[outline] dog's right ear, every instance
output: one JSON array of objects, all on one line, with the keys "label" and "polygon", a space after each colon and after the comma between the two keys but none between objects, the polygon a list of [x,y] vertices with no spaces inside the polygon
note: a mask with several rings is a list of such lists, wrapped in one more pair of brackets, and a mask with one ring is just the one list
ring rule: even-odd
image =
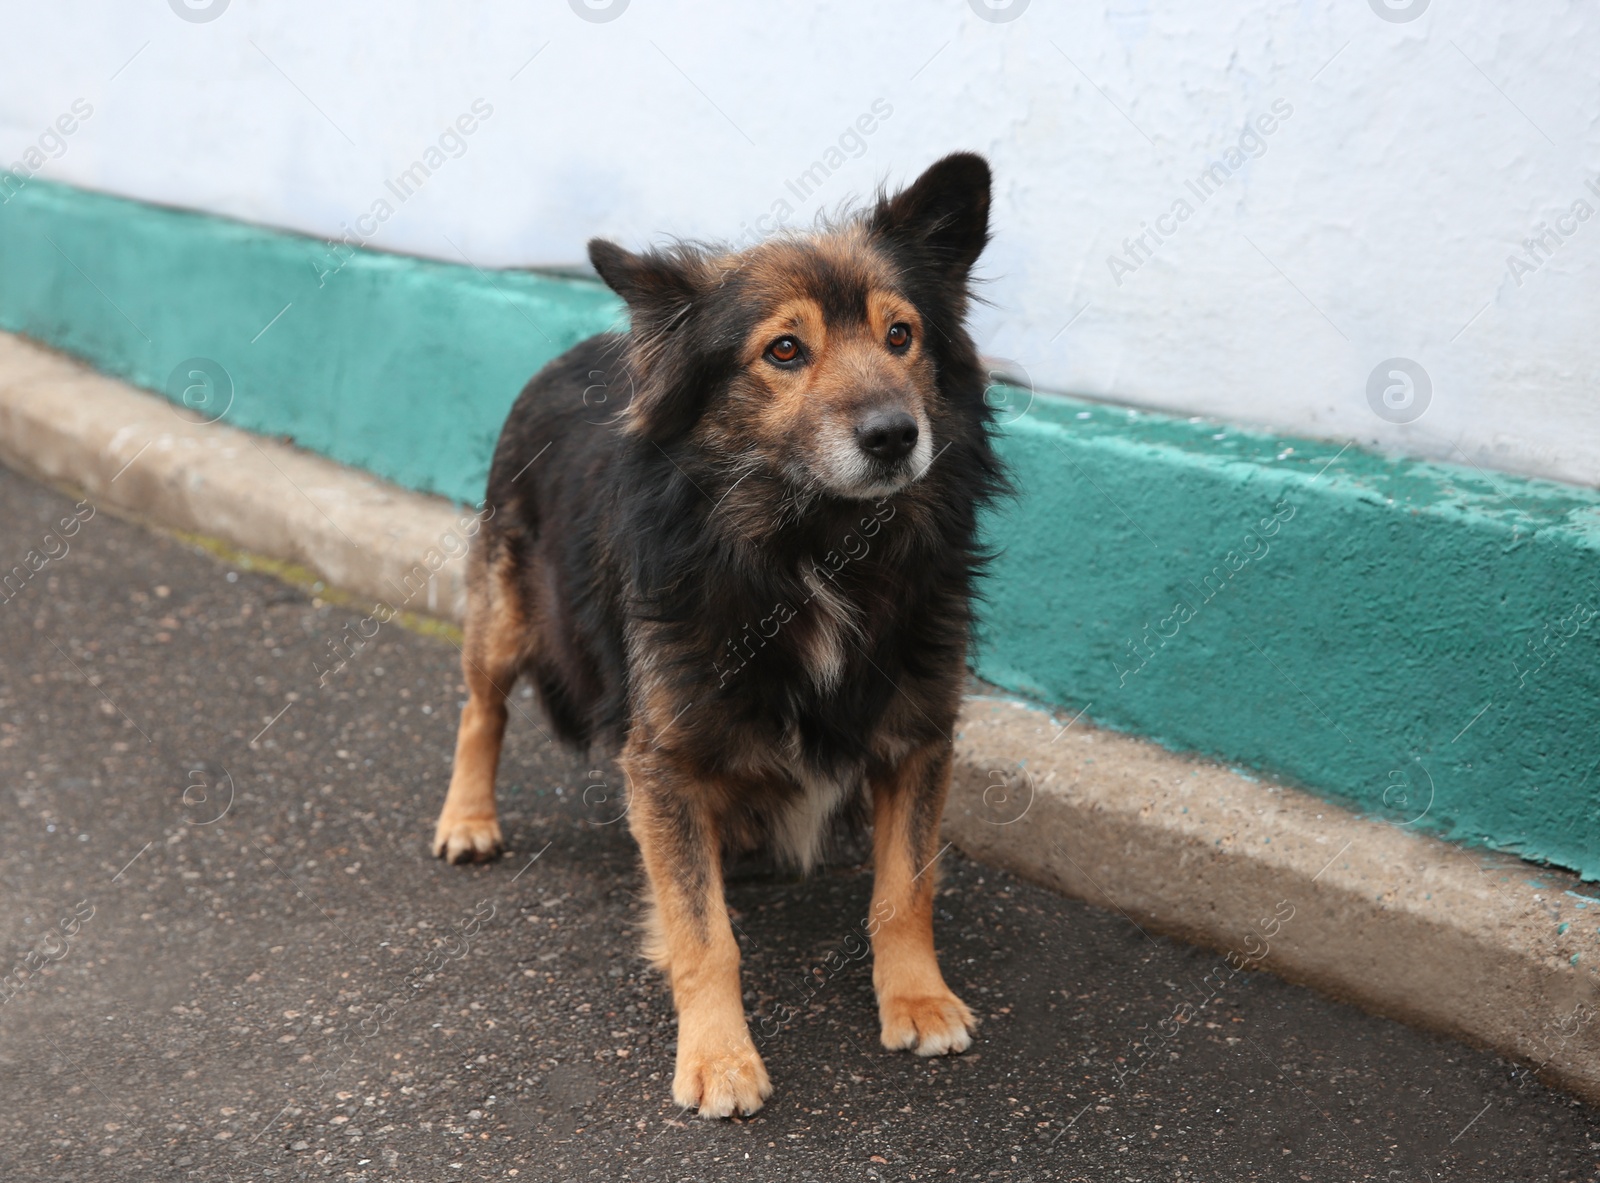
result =
[{"label": "dog's right ear", "polygon": [[624,417],[630,431],[665,443],[689,430],[698,418],[711,377],[705,370],[710,361],[700,349],[672,347],[691,332],[691,313],[701,296],[699,259],[690,248],[636,254],[598,237],[587,244],[590,261],[605,283],[625,301],[630,312],[634,391]]}]

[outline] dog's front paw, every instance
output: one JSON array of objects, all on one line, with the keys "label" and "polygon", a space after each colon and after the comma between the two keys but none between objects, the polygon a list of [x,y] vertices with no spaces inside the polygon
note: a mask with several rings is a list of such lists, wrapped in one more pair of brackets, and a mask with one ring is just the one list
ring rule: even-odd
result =
[{"label": "dog's front paw", "polygon": [[717,1048],[679,1048],[672,1092],[675,1102],[686,1109],[696,1107],[701,1118],[725,1118],[737,1113],[752,1114],[761,1109],[772,1088],[764,1064],[747,1035],[743,1042]]},{"label": "dog's front paw", "polygon": [[440,815],[431,849],[436,857],[443,857],[453,864],[488,861],[497,857],[503,850],[502,835],[495,816],[469,818]]},{"label": "dog's front paw", "polygon": [[890,1050],[912,1049],[921,1057],[962,1052],[971,1046],[971,1034],[977,1022],[967,1006],[954,994],[946,990],[939,994],[915,995],[889,995],[880,999],[881,1041]]}]

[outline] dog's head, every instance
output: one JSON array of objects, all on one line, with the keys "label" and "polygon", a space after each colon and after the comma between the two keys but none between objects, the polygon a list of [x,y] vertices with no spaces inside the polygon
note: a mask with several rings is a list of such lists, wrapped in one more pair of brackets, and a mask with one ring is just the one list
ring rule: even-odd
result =
[{"label": "dog's head", "polygon": [[939,437],[982,417],[981,407],[950,404],[982,399],[982,388],[969,389],[976,364],[964,328],[970,270],[987,241],[991,173],[981,157],[957,153],[934,164],[913,184],[841,226],[805,236],[784,236],[735,254],[686,246],[635,255],[603,239],[588,244],[598,274],[628,303],[632,322],[629,362],[636,390],[625,415],[627,430],[662,445],[688,438],[730,478],[758,472],[804,491],[857,500],[890,496],[923,477],[946,440]]}]

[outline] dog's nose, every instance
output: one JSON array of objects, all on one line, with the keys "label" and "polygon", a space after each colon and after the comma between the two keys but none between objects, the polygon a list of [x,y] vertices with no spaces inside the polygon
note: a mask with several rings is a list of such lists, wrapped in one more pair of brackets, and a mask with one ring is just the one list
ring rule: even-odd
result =
[{"label": "dog's nose", "polygon": [[910,453],[917,443],[919,430],[915,419],[903,410],[873,411],[859,421],[855,429],[858,445],[864,452],[882,461],[892,463],[900,460]]}]

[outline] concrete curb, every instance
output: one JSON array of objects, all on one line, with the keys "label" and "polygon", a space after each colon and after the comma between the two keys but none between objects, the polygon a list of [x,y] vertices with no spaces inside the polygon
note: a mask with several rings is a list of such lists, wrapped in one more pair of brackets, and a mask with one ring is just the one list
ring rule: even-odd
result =
[{"label": "concrete curb", "polygon": [[1579,878],[1494,852],[1469,850],[1390,823],[1364,818],[1297,790],[1262,782],[1126,735],[1054,718],[1034,707],[1005,700],[975,698],[968,701],[957,746],[962,760],[946,823],[947,835],[968,853],[1073,896],[1116,910],[1139,926],[1225,951],[1229,967],[1267,969],[1370,1010],[1499,1051],[1593,1102],[1600,1102],[1600,1029],[1595,967],[1600,961],[1600,898],[1581,892]]},{"label": "concrete curb", "polygon": [[206,534],[257,554],[303,565],[333,586],[406,609],[460,622],[465,606],[464,548],[471,515],[443,499],[414,493],[295,447],[204,418],[12,334],[0,333],[0,459],[22,472],[83,490],[93,502],[176,529]]},{"label": "concrete curb", "polygon": [[[1431,1028],[1505,1054],[1592,1102],[1600,1102],[1599,897],[1583,893],[1578,878],[1501,855],[1466,850],[1385,822],[1365,819],[1310,796],[1009,700],[972,698],[957,737],[959,764],[945,835],[969,854],[1114,911],[1145,928],[1224,950],[1223,974],[1262,967],[1397,1019]],[[94,504],[309,568],[331,585],[408,610],[459,621],[464,603],[463,547],[471,516],[443,499],[414,494],[284,444],[202,419],[17,337],[0,333],[0,461],[37,477],[82,489]],[[1189,1004],[1196,1011],[1208,1000],[1202,983]]]}]

